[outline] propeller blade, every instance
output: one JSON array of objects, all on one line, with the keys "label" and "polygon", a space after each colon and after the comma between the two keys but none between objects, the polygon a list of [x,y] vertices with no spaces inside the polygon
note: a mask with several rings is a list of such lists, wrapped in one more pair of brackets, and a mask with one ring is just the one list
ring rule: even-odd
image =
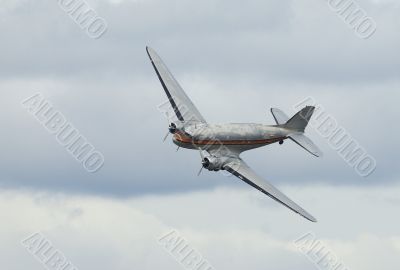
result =
[{"label": "propeller blade", "polygon": [[199,148],[200,155],[202,160],[204,159],[204,157],[203,150]]},{"label": "propeller blade", "polygon": [[[202,162],[204,160],[204,156],[203,151],[200,147],[199,150],[198,148],[201,158]],[[202,165],[198,173],[198,177],[200,175],[204,167],[203,164]]]},{"label": "propeller blade", "polygon": [[203,169],[203,166],[201,166],[201,168],[198,173],[197,176],[201,176],[200,175]]},{"label": "propeller blade", "polygon": [[169,130],[163,139],[163,142],[165,142],[168,137],[170,133]]}]

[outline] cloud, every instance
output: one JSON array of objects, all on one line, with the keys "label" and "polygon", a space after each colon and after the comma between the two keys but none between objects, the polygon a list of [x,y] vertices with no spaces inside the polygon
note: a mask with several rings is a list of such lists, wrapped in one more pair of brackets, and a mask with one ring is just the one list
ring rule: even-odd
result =
[{"label": "cloud", "polygon": [[108,199],[96,196],[72,196],[61,193],[1,191],[0,202],[3,220],[8,220],[0,227],[0,263],[8,269],[41,269],[42,267],[19,242],[39,230],[79,269],[106,269],[111,267],[115,269],[150,268],[176,269],[179,265],[156,240],[174,228],[216,269],[242,269],[246,267],[264,270],[267,263],[277,269],[309,269],[313,264],[295,248],[293,241],[310,230],[351,269],[374,269],[378,266],[383,266],[388,270],[397,269],[399,255],[398,242],[398,220],[393,218],[398,206],[386,201],[397,196],[400,188],[340,188],[331,186],[309,187],[300,189],[282,187],[293,198],[317,216],[321,222],[315,224],[309,222],[255,191],[220,188],[211,191],[195,192],[178,195],[149,196],[129,199]]},{"label": "cloud", "polygon": [[[118,0],[88,1],[100,16],[106,19],[109,29],[101,39],[93,40],[60,8],[57,1],[0,0],[0,30],[2,34],[0,76],[1,135],[0,180],[0,266],[10,270],[44,268],[19,242],[39,230],[79,269],[176,269],[181,266],[156,242],[160,236],[174,228],[217,269],[265,269],[266,264],[275,270],[309,269],[315,266],[293,246],[292,241],[309,231],[314,232],[351,269],[398,269],[400,250],[399,221],[396,215],[399,207],[398,139],[399,99],[399,3],[393,0],[366,0],[357,2],[377,22],[378,30],[369,40],[361,40],[324,1],[309,1],[252,0],[245,3],[237,0],[203,1],[173,0]],[[318,224],[310,223],[236,178],[205,171],[199,178],[200,156],[195,151],[179,150],[170,141],[162,142],[168,123],[156,108],[167,99],[145,53],[146,44],[156,49],[209,123],[244,122],[274,124],[269,107],[279,107],[289,115],[294,114],[293,105],[311,95],[377,160],[377,170],[368,178],[360,178],[311,126],[306,132],[324,152],[324,158],[316,159],[290,141],[246,152],[243,157],[258,173],[318,218]],[[37,92],[42,93],[105,157],[104,167],[95,174],[88,173],[20,103]]]},{"label": "cloud", "polygon": [[[99,85],[95,82],[90,83],[53,80],[15,80],[0,84],[7,98],[0,101],[5,113],[0,116],[3,126],[1,148],[8,154],[3,156],[1,183],[3,187],[26,187],[50,190],[67,190],[77,193],[95,193],[116,196],[128,196],[151,192],[160,193],[209,188],[218,185],[231,185],[237,181],[234,177],[227,180],[220,174],[206,172],[197,178],[196,173],[200,166],[200,158],[197,152],[182,149],[176,153],[176,147],[168,141],[163,143],[162,138],[166,132],[167,120],[156,110],[156,105],[164,101],[163,92],[155,76],[151,80],[133,79],[118,83],[104,82]],[[208,121],[216,123],[231,122],[256,122],[273,124],[274,120],[269,112],[269,107],[278,107],[290,114],[295,113],[291,106],[311,93],[342,126],[378,161],[377,170],[367,179],[360,178],[312,127],[306,131],[326,155],[321,159],[315,158],[288,140],[284,145],[272,145],[242,154],[244,159],[261,175],[273,184],[288,183],[299,185],[306,183],[330,183],[344,185],[384,184],[398,182],[395,166],[395,131],[382,137],[382,131],[387,128],[387,121],[396,115],[396,99],[391,97],[384,103],[379,102],[378,94],[382,86],[371,86],[363,92],[364,102],[351,102],[357,99],[358,93],[339,94],[333,91],[325,94],[318,93],[318,87],[292,85],[286,93],[286,86],[277,85],[264,92],[263,85],[256,83],[246,84],[252,91],[244,92],[245,83],[236,85],[229,83],[224,87],[218,87],[223,83],[206,81],[202,78],[184,77],[182,81]],[[89,174],[82,167],[56,140],[20,103],[38,91],[53,103],[55,109],[61,111],[65,116],[105,157],[105,164],[98,173]],[[397,84],[388,84],[382,87],[395,90]],[[270,92],[283,93],[277,96],[271,96]],[[135,87],[149,90],[136,92]],[[222,101],[226,101],[224,109],[220,109]],[[214,99],[208,100],[208,95],[213,95]],[[249,109],[237,111],[237,107]],[[243,100],[243,95],[250,99]]]},{"label": "cloud", "polygon": [[125,1],[115,4],[105,1],[91,1],[98,14],[107,20],[110,29],[103,38],[95,41],[87,38],[86,33],[79,28],[59,6],[57,2],[37,1],[6,12],[0,29],[4,32],[4,40],[0,48],[9,52],[3,59],[2,76],[22,75],[84,77],[113,72],[124,76],[146,72],[144,45],[152,45],[178,67],[177,71],[204,73],[208,75],[215,74],[229,78],[234,74],[239,75],[267,76],[273,79],[284,81],[293,80],[311,83],[318,81],[327,83],[369,81],[373,82],[396,79],[399,61],[393,57],[399,44],[399,37],[395,34],[399,21],[396,11],[399,7],[392,3],[373,3],[366,1],[359,2],[379,24],[378,32],[368,41],[357,38],[351,29],[330,9],[325,1],[301,3],[294,1],[271,1],[252,0],[243,7],[241,1],[207,1],[197,2],[177,0],[167,2],[153,0],[149,1]]},{"label": "cloud", "polygon": [[[289,141],[282,146],[273,145],[244,154],[245,160],[263,176],[273,183],[290,183],[297,186],[306,183],[333,183],[343,185],[383,184],[397,182],[399,176],[394,170],[398,146],[395,142],[396,126],[389,133],[382,134],[398,117],[397,107],[399,80],[396,72],[399,62],[396,56],[399,39],[395,33],[399,22],[395,3],[359,2],[379,23],[379,31],[369,40],[359,40],[324,2],[304,4],[293,1],[250,1],[244,8],[239,1],[206,1],[194,3],[180,0],[169,2],[153,0],[149,1],[91,2],[98,14],[106,19],[110,30],[99,40],[91,40],[56,3],[43,2],[6,1],[2,13],[2,25],[3,41],[0,45],[3,55],[0,76],[2,114],[0,118],[3,125],[1,147],[6,152],[1,161],[0,185],[9,188],[28,188],[119,196],[127,196],[204,189],[230,184],[219,175],[206,173],[199,178],[194,177],[200,165],[199,156],[194,152],[182,150],[175,155],[175,145],[160,142],[167,129],[167,122],[155,108],[166,99],[145,52],[145,45],[151,45],[158,51],[194,102],[209,122],[245,122],[274,123],[269,111],[269,107],[279,107],[290,115],[294,113],[292,106],[307,96],[313,96],[379,162],[376,172],[366,180],[361,179],[311,128],[307,131],[325,153],[324,159],[315,159]],[[37,92],[43,93],[91,143],[105,155],[105,166],[95,175],[87,174],[82,168],[31,115],[22,108],[20,102]]]}]

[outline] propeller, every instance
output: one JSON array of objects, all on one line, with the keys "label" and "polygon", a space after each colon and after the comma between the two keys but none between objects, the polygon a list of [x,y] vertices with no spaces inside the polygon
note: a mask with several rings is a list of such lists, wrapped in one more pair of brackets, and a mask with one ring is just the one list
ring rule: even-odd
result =
[{"label": "propeller", "polygon": [[203,169],[203,167],[202,165],[197,175],[197,176],[201,176],[200,175]]},{"label": "propeller", "polygon": [[163,141],[164,143],[170,134],[169,130],[163,139]]},{"label": "propeller", "polygon": [[172,123],[170,123],[168,128],[168,132],[167,133],[163,139],[163,142],[165,142],[165,141],[168,137],[170,134],[174,134],[176,132],[177,128],[176,124]]},{"label": "propeller", "polygon": [[202,162],[202,165],[197,175],[198,177],[200,175],[204,167],[204,156],[202,150],[203,152],[203,150],[199,148],[199,150]]}]

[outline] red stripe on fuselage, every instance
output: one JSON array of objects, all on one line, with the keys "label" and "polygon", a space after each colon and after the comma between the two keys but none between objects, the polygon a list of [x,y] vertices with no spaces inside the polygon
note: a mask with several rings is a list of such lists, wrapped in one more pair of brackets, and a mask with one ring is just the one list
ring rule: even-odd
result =
[{"label": "red stripe on fuselage", "polygon": [[265,144],[269,144],[281,141],[282,140],[286,139],[286,137],[281,137],[268,139],[252,140],[195,140],[181,133],[178,133],[174,134],[174,139],[179,142],[182,143],[192,144],[199,145],[210,145],[214,144],[233,145],[248,145]]}]

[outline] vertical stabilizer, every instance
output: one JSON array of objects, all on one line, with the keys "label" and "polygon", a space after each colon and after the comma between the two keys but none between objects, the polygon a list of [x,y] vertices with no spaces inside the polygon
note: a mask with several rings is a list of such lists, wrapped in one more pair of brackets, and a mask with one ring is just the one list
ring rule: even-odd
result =
[{"label": "vertical stabilizer", "polygon": [[285,123],[285,127],[289,129],[300,132],[304,132],[305,129],[314,111],[315,107],[311,106],[307,106],[301,110]]}]

